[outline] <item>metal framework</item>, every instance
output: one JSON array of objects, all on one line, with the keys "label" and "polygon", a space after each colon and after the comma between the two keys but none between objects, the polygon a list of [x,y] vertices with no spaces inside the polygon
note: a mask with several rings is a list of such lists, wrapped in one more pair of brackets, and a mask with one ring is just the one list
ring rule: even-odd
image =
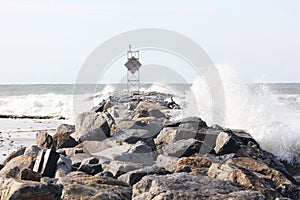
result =
[{"label": "metal framework", "polygon": [[127,88],[128,92],[137,92],[138,94],[140,87],[140,73],[139,69],[142,65],[139,61],[139,51],[132,51],[131,49],[131,45],[129,45],[129,49],[127,52],[127,60],[128,60],[125,64],[128,70],[127,73]]}]

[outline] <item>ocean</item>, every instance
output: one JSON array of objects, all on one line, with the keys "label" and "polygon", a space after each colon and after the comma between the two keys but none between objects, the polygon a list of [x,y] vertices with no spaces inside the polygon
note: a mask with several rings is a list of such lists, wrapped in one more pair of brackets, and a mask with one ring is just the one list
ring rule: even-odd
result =
[{"label": "ocean", "polygon": [[[226,103],[225,116],[224,122],[222,126],[239,129],[244,129],[250,133],[266,150],[270,151],[280,158],[292,162],[299,161],[300,153],[300,83],[244,84],[238,84],[235,82],[225,82],[224,87]],[[96,105],[111,93],[116,90],[125,90],[127,85],[78,85],[79,89],[74,95],[74,85],[70,84],[35,84],[31,85],[0,85],[0,115],[33,116],[49,116],[51,119],[22,119],[0,118],[0,161],[3,161],[9,152],[18,147],[35,143],[35,134],[41,130],[53,132],[59,124],[64,123],[74,124],[76,116],[74,113],[73,101],[80,96],[80,101],[85,102],[92,101],[91,105]],[[207,92],[201,81],[196,81],[192,84],[171,84],[167,86],[156,84],[143,84],[141,90],[149,90],[173,93],[176,97],[175,99],[183,108],[187,110],[184,115],[196,115],[200,117],[210,125],[214,124],[211,117],[211,107]],[[195,103],[189,105],[191,92],[195,96],[199,96],[200,101],[195,101],[199,109],[194,109]],[[85,107],[82,111],[91,109],[92,107]],[[64,116],[63,120],[57,116]]]}]

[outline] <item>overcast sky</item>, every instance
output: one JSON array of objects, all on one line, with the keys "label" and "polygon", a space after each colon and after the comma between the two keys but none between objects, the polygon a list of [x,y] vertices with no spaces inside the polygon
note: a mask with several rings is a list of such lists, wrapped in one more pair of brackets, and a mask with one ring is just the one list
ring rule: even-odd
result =
[{"label": "overcast sky", "polygon": [[300,82],[300,11],[300,0],[294,0],[225,0],[211,0],[207,1],[201,0],[188,1],[176,0],[153,0],[149,1],[133,0],[86,1],[81,0],[56,1],[52,0],[38,1],[18,0],[0,0],[0,84],[19,83],[74,83],[80,67],[91,52],[104,41],[122,32],[140,28],[162,28],[176,31],[187,36],[197,42],[208,54],[216,65],[226,65],[232,68],[244,82]]}]

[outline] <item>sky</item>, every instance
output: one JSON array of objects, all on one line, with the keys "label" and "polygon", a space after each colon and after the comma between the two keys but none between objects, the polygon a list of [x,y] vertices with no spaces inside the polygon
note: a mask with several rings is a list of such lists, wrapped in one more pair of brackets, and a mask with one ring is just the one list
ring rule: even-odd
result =
[{"label": "sky", "polygon": [[247,83],[256,82],[300,82],[300,28],[299,24],[300,18],[300,1],[296,0],[212,0],[208,1],[200,0],[153,0],[149,1],[131,0],[88,1],[80,0],[57,1],[53,0],[0,0],[0,84],[66,83],[74,83],[81,67],[92,51],[108,39],[123,32],[141,28],[158,28],[172,30],[187,36],[196,42],[202,47],[217,66],[230,66],[238,75],[242,81]]}]

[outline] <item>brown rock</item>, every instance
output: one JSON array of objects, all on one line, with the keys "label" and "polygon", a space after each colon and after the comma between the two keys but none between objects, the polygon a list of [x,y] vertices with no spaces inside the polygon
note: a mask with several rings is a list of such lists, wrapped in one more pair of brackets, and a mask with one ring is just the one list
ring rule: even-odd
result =
[{"label": "brown rock", "polygon": [[1,199],[18,200],[59,200],[62,192],[62,185],[48,184],[42,184],[37,182],[27,181],[22,181],[10,178],[6,178],[0,177],[0,185]]},{"label": "brown rock", "polygon": [[56,133],[53,137],[54,143],[55,141],[56,147],[57,149],[62,148],[69,148],[74,147],[79,144],[78,143],[78,142],[68,134]]},{"label": "brown rock", "polygon": [[282,174],[281,172],[271,168],[267,165],[262,162],[255,160],[251,158],[245,157],[240,157],[238,158],[234,158],[230,159],[225,163],[231,163],[236,165],[237,166],[242,167],[257,173],[265,175],[265,176],[273,181],[276,187],[277,187],[282,184],[291,184],[291,181]]},{"label": "brown rock", "polygon": [[32,169],[33,167],[34,162],[32,158],[30,156],[22,155],[17,157],[16,157],[11,160],[1,169],[0,174],[1,177],[4,177],[11,178],[9,177],[21,179],[21,171],[23,171],[25,169]]},{"label": "brown rock", "polygon": [[66,200],[73,199],[108,199],[106,200],[115,199],[123,199],[121,200],[131,199],[132,192],[131,191],[131,187],[125,183],[116,179],[108,177],[96,176],[91,176],[84,173],[76,172],[72,172],[65,177],[59,179],[57,183],[63,183],[64,187],[62,198]]},{"label": "brown rock", "polygon": [[21,174],[21,180],[28,180],[37,181],[39,182],[41,178],[41,175],[38,173],[28,169],[23,169],[20,174]]},{"label": "brown rock", "polygon": [[46,132],[38,132],[36,135],[36,141],[37,145],[40,149],[47,148],[55,149],[55,144],[51,135],[50,135]]},{"label": "brown rock", "polygon": [[231,164],[223,163],[225,164],[213,163],[209,169],[208,172],[208,176],[221,180],[228,181],[232,183],[232,184],[236,184],[243,187],[247,189],[255,190],[260,192],[269,198],[274,198],[279,196],[281,195],[272,188],[268,184],[253,173],[251,171],[243,169]]},{"label": "brown rock", "polygon": [[195,172],[195,174],[201,174],[201,171],[206,172],[206,168],[207,170],[211,165],[212,164],[211,160],[208,159],[203,157],[196,156],[194,157],[184,157],[179,159],[177,163],[177,167],[175,171],[176,172]]}]

